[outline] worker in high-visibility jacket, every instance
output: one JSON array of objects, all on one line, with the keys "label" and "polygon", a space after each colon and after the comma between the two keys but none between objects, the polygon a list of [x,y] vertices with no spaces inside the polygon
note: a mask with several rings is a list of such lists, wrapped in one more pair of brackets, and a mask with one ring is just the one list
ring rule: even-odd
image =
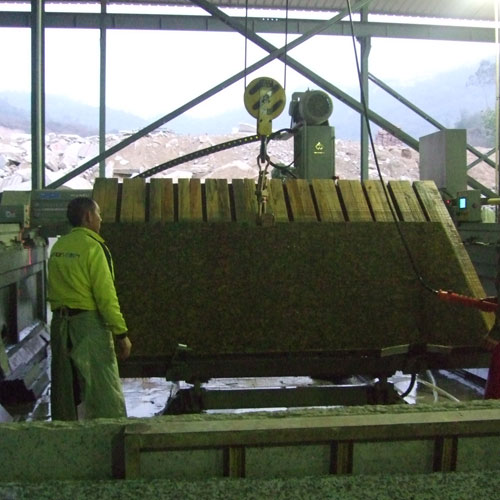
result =
[{"label": "worker in high-visibility jacket", "polygon": [[127,327],[120,308],[114,284],[114,271],[110,252],[99,233],[101,225],[100,208],[92,198],[78,196],[67,205],[67,217],[73,227],[70,233],[59,238],[52,248],[48,264],[48,297],[53,315],[51,325],[51,403],[53,420],[75,420],[79,418],[110,418],[126,416],[126,407],[119,375],[117,359],[124,360],[130,355],[131,343],[127,335]]}]

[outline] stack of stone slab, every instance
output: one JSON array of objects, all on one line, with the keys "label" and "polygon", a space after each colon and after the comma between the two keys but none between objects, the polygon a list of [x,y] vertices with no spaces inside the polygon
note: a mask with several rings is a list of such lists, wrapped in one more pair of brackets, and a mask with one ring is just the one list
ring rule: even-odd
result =
[{"label": "stack of stone slab", "polygon": [[274,224],[267,226],[256,225],[257,205],[253,180],[207,180],[203,185],[198,179],[180,180],[177,185],[168,179],[126,179],[121,185],[114,179],[97,179],[93,195],[101,207],[104,225],[101,231],[114,256],[117,290],[137,357],[172,356],[178,344],[186,344],[198,355],[280,353],[375,351],[401,345],[460,348],[471,351],[470,367],[478,363],[474,356],[490,326],[493,315],[439,301],[427,288],[449,290],[476,297],[485,296],[482,287],[434,182],[392,181],[386,187],[379,181],[312,180],[269,181],[267,212],[273,214]]}]

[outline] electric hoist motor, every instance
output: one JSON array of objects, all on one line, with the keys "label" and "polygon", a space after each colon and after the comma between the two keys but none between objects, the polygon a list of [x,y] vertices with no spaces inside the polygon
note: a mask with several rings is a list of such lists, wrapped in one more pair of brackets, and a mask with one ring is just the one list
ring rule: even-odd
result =
[{"label": "electric hoist motor", "polygon": [[309,90],[305,92],[297,92],[292,95],[292,100],[289,107],[289,113],[292,119],[292,125],[295,130],[294,139],[294,154],[295,170],[298,177],[310,180],[316,178],[333,178],[335,174],[335,129],[329,125],[328,120],[333,111],[333,105],[331,99],[325,92],[317,90]]},{"label": "electric hoist motor", "polygon": [[295,125],[296,124],[319,125],[328,124],[328,120],[333,111],[333,104],[330,97],[324,91],[313,90],[309,90],[305,92],[297,92],[293,94],[289,109],[289,113]]}]

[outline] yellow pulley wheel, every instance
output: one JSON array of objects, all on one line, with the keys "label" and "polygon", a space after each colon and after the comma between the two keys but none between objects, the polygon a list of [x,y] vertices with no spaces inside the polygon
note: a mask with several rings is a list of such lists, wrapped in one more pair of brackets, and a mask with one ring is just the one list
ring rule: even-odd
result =
[{"label": "yellow pulley wheel", "polygon": [[286,100],[285,92],[283,88],[278,82],[273,79],[265,77],[261,77],[254,80],[246,87],[244,95],[244,102],[246,110],[254,117],[257,118],[257,134],[267,136],[272,133],[272,126],[271,121],[281,114],[285,106]]}]

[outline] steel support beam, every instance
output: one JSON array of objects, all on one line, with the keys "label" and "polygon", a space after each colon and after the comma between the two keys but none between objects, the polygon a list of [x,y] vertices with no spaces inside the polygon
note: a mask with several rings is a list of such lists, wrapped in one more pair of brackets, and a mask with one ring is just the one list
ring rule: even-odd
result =
[{"label": "steel support beam", "polygon": [[[289,50],[311,37],[322,32],[324,27],[332,23],[336,22],[335,19],[346,16],[344,11],[330,20],[322,23],[318,23],[317,28],[308,35],[300,37],[281,49],[275,49],[277,48],[255,33],[251,32],[242,25],[205,0],[190,0],[195,4],[201,7],[211,14],[218,17],[230,26],[236,31],[245,36],[261,48],[271,54],[276,54],[273,58],[278,58],[286,63],[296,71],[310,80],[321,88],[335,97],[352,109],[360,113],[365,112],[362,104],[300,63],[288,55],[285,57],[284,52]],[[373,111],[368,109],[367,114],[369,119],[399,139],[410,147],[418,151],[419,147],[419,141],[402,131]],[[352,7],[352,11],[357,11],[369,3],[361,1],[356,4]]]},{"label": "steel support beam", "polygon": [[494,198],[498,197],[498,194],[493,191],[482,184],[471,176],[467,175],[467,183],[471,188],[480,190],[482,194],[488,198]]},{"label": "steel support beam", "polygon": [[[105,151],[106,119],[106,69],[107,47],[106,12],[106,8],[107,0],[101,0],[101,9],[100,44],[100,88],[99,117],[99,155],[102,156]],[[105,177],[105,160],[101,159],[99,163],[99,177]]]},{"label": "steel support beam", "polygon": [[[369,79],[378,86],[384,90],[400,102],[413,111],[429,123],[436,127],[437,129],[442,130],[446,129],[446,127],[419,108],[410,101],[401,95],[389,86],[373,75],[369,73]],[[485,155],[471,145],[467,144],[467,150],[471,152],[481,160],[495,169],[495,163],[487,157],[491,154],[489,153]]]},{"label": "steel support beam", "polygon": [[[364,110],[361,103],[309,70],[304,66],[289,56],[287,56],[286,63],[298,72],[315,83],[324,90],[330,93],[356,111],[363,114]],[[205,0],[192,0],[193,3],[201,7],[212,15],[218,17],[238,32],[242,34],[258,45],[258,46],[272,54],[276,49],[273,45],[254,33],[250,33],[248,29],[236,22],[217,8]],[[388,131],[404,143],[417,151],[419,150],[419,141],[405,133],[391,123],[367,108],[367,113],[368,119]],[[468,176],[468,182],[471,186],[481,190],[487,196],[492,197],[497,195],[486,187],[482,185],[474,179]],[[300,37],[286,47],[288,51],[294,43],[302,43],[304,37]],[[362,5],[354,5],[353,11],[359,10],[370,2],[367,2]],[[285,57],[278,49],[278,58],[283,61]],[[321,23],[316,30],[318,35],[321,31]]]},{"label": "steel support beam", "polygon": [[[245,72],[241,71],[223,82],[171,112],[135,133],[131,135],[119,143],[83,164],[61,178],[47,186],[48,189],[54,189],[62,185],[90,168],[121,150],[165,124],[179,116],[209,98],[216,94],[220,91],[244,77]],[[258,64],[252,71],[265,64],[265,63]]]},{"label": "steel support beam", "polygon": [[[354,22],[356,33],[361,37],[368,37],[424,40],[434,40],[495,43],[495,34],[493,28],[449,26],[372,22]],[[146,14],[131,14],[107,13],[105,17],[107,29],[186,31],[230,32],[231,28],[219,20],[205,16]],[[302,35],[308,32],[317,24],[318,20],[302,19],[293,19],[263,18],[249,17],[247,21],[249,29],[258,33],[285,33]],[[50,12],[45,14],[46,28],[66,28],[101,29],[101,17],[99,13],[60,13]],[[0,12],[0,27],[30,27],[30,16],[28,12]],[[341,21],[326,28],[322,34],[336,36],[351,36],[351,31],[349,22]],[[240,23],[245,24],[245,18],[234,17]]]},{"label": "steel support beam", "polygon": [[31,128],[32,150],[32,190],[41,189],[44,185],[45,174],[44,170],[45,162],[45,69],[45,45],[44,16],[45,0],[31,0],[31,76],[32,80],[31,87]]},{"label": "steel support beam", "polygon": [[[361,48],[360,69],[361,101],[362,100],[367,109],[369,106],[369,82],[368,78],[369,72],[369,56],[371,49],[371,37],[357,37]],[[369,179],[369,125],[366,119],[365,112],[359,115],[361,120],[360,124],[361,128],[360,134],[361,142],[360,141],[361,181]],[[362,22],[368,22],[368,8],[363,8],[361,11],[361,18]]]},{"label": "steel support beam", "polygon": [[[259,61],[239,72],[213,88],[159,119],[117,144],[98,156],[93,158],[46,187],[51,189],[57,188],[99,162],[105,159],[178,116],[236,82],[278,57],[283,57],[286,51],[319,33],[322,29],[342,18],[347,14],[347,9],[330,20],[322,23],[310,32],[300,37],[282,48],[273,50],[270,54]],[[361,0],[354,6],[357,8],[368,3],[371,0]],[[390,126],[389,122],[386,123]]]},{"label": "steel support beam", "polygon": [[[287,51],[315,35],[322,33],[346,15],[346,10],[328,21],[317,23],[314,29],[283,47],[278,49],[245,27],[204,0],[192,1],[206,10],[222,22],[250,39],[270,54],[244,71],[240,72],[171,113],[166,115],[90,161],[74,170],[73,172],[53,183],[48,187],[55,188],[120,150],[147,134],[237,81],[247,74],[252,72],[277,58],[284,60],[294,69],[315,83],[321,88],[330,93],[359,113],[363,112],[363,105],[350,96],[309,70],[304,66],[286,55]],[[418,151],[418,140],[405,133],[383,118],[369,109],[367,113],[369,119],[392,134],[410,147]],[[353,9],[358,10],[370,1],[356,3]]]},{"label": "steel support beam", "polygon": [[478,158],[469,164],[467,166],[467,170],[469,170],[478,164],[484,161],[485,161],[483,157],[489,158],[492,155],[496,152],[496,148],[493,148],[483,155],[483,153],[480,158]]}]

